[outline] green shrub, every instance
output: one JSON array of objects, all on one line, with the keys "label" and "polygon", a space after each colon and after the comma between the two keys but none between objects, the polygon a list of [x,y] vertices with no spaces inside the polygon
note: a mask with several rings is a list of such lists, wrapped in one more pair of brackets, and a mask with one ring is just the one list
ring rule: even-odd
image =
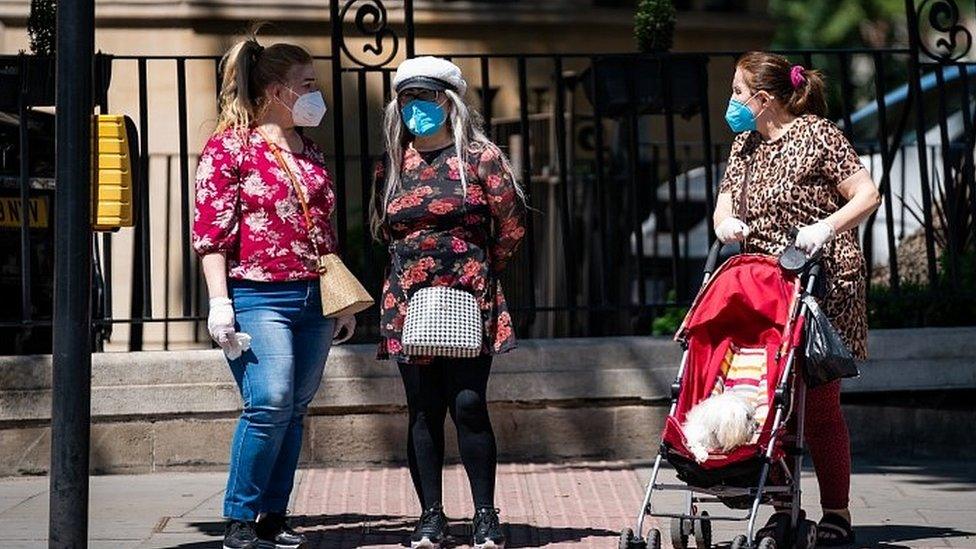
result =
[{"label": "green shrub", "polygon": [[[657,336],[668,335],[674,335],[677,331],[689,310],[689,307],[666,307],[660,315],[654,318],[652,322],[652,334]],[[668,293],[667,299],[672,302],[676,300],[676,295],[674,291]]]},{"label": "green shrub", "polygon": [[868,305],[869,327],[876,328],[947,327],[976,325],[976,252],[970,251],[957,257],[957,281],[954,286],[947,270],[949,259],[944,252],[940,257],[939,284],[934,288],[927,284],[903,283],[898,291],[886,286],[872,287],[868,294]]},{"label": "green shrub", "polygon": [[638,49],[642,52],[665,52],[670,50],[673,44],[673,39],[676,22],[676,11],[671,0],[640,0],[637,6],[634,19],[635,23],[634,31]]}]

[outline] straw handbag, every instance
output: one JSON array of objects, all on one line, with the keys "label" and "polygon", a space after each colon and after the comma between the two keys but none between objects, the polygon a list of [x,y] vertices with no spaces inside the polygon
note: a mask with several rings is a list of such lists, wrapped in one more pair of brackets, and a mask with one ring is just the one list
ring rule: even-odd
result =
[{"label": "straw handbag", "polygon": [[317,269],[319,274],[321,301],[324,316],[331,318],[353,315],[370,307],[374,302],[372,297],[336,254],[332,253],[324,255],[320,254],[314,234],[315,230],[307,202],[296,177],[282,156],[277,145],[259,130],[262,137],[268,144],[279,165],[292,182],[303,211],[311,242],[317,258]]}]

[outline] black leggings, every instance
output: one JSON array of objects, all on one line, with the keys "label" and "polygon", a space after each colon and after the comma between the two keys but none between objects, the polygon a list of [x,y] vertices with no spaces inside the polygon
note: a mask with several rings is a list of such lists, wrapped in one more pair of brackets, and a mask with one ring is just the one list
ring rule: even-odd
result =
[{"label": "black leggings", "polygon": [[430,365],[398,364],[406,392],[409,413],[408,454],[410,474],[424,510],[442,502],[442,471],[444,459],[444,428],[445,416],[449,410],[457,429],[460,457],[469,479],[475,508],[494,507],[494,490],[497,455],[497,448],[487,408],[486,390],[492,359],[488,356],[466,359],[437,358]]}]

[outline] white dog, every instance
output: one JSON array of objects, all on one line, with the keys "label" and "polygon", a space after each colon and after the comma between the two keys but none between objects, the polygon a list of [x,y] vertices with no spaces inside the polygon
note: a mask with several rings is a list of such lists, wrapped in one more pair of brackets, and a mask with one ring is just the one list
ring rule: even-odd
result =
[{"label": "white dog", "polygon": [[692,452],[697,462],[703,462],[709,457],[709,450],[720,450],[725,453],[736,447],[750,442],[756,430],[755,407],[744,398],[731,392],[726,392],[708,398],[700,402],[688,412],[683,428],[689,450]]}]

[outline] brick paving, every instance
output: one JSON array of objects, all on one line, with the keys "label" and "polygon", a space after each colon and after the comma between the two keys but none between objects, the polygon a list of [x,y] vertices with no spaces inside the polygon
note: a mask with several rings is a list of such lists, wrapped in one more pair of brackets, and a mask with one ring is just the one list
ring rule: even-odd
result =
[{"label": "brick paving", "polygon": [[[602,548],[614,546],[621,526],[632,522],[641,494],[633,469],[623,464],[602,462],[567,465],[539,464],[511,464],[499,466],[495,504],[501,509],[510,548],[569,546],[583,548]],[[329,549],[388,547],[399,545],[412,530],[419,508],[407,469],[312,470],[303,475],[297,488],[295,511],[300,517],[297,522],[309,536],[312,547]],[[451,521],[451,547],[469,544],[470,524],[473,509],[463,468],[454,465],[445,470],[444,493],[445,510]]]}]

